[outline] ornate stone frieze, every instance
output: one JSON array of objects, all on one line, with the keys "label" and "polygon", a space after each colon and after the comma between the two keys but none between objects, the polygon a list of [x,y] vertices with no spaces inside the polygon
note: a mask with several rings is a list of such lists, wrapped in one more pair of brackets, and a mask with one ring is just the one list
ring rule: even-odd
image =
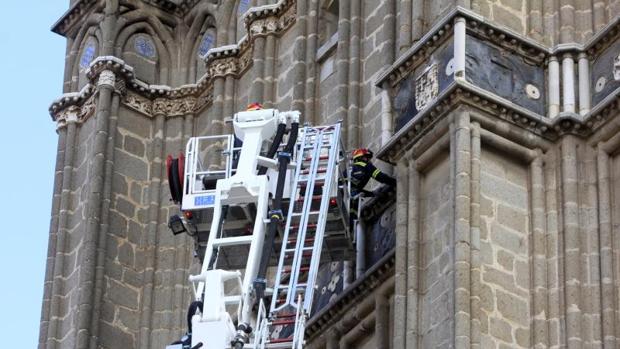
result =
[{"label": "ornate stone frieze", "polygon": [[152,104],[151,100],[147,99],[136,93],[131,92],[127,94],[124,100],[124,104],[130,108],[148,116],[152,116]]},{"label": "ornate stone frieze", "polygon": [[415,96],[416,106],[417,110],[422,110],[432,101],[437,97],[439,91],[438,72],[437,64],[432,64],[427,68],[425,72],[420,75],[416,80],[415,85]]},{"label": "ornate stone frieze", "polygon": [[146,98],[135,92],[131,92],[126,95],[123,101],[126,106],[147,116],[151,117],[157,115],[163,115],[170,117],[182,116],[193,113],[197,113],[212,103],[213,99],[212,92],[212,88],[206,88],[200,95],[196,96],[191,95],[175,98],[167,95],[163,97],[159,97],[154,100]]},{"label": "ornate stone frieze", "polygon": [[247,31],[251,37],[257,36],[274,35],[278,35],[288,29],[295,21],[296,9],[294,5],[295,1],[289,0],[284,1],[280,1],[276,4],[259,7],[251,9],[245,19]]},{"label": "ornate stone frieze", "polygon": [[83,101],[82,105],[73,104],[63,109],[56,115],[55,120],[57,124],[57,128],[63,128],[67,123],[74,122],[82,122],[87,119],[93,115],[96,109],[96,95],[92,94],[87,100]]}]

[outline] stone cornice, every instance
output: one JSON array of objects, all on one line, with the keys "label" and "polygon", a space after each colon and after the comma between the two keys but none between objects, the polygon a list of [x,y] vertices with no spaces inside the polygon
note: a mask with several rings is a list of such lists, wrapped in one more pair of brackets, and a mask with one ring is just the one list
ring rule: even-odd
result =
[{"label": "stone cornice", "polygon": [[[68,29],[72,27],[84,17],[84,14],[91,10],[98,2],[103,9],[104,1],[98,0],[79,0],[71,6],[52,27],[52,31],[60,35],[64,35],[67,33]],[[166,12],[182,17],[188,13],[200,0],[184,0],[179,3],[178,4],[170,0],[138,0],[158,8]]]},{"label": "stone cornice", "polygon": [[[171,117],[184,115],[197,112],[201,110],[212,102],[212,86],[209,82],[209,78],[205,77],[196,84],[184,85],[176,88],[160,85],[149,85],[135,78],[132,67],[128,65],[122,60],[113,56],[100,56],[92,62],[86,75],[90,81],[79,93],[69,93],[54,101],[49,109],[53,120],[59,122],[67,109],[75,112],[76,108],[83,108],[84,102],[92,98],[96,91],[95,84],[102,72],[107,70],[114,72],[116,79],[116,91],[126,96],[123,101],[127,106],[148,116],[156,114],[163,114]],[[88,116],[80,111],[78,114]]]},{"label": "stone cornice", "polygon": [[[431,106],[420,112],[393,136],[389,142],[378,152],[378,157],[394,164],[405,152],[409,146],[431,129],[433,124],[441,116],[461,105],[467,105],[487,112],[520,128],[525,129],[542,138],[552,141],[565,134],[572,134],[582,137],[589,136],[604,124],[618,109],[620,89],[609,95],[583,116],[573,113],[563,113],[552,119],[535,113],[461,79],[457,79],[438,96]],[[456,8],[435,25],[425,36],[407,51],[388,69],[378,77],[377,86],[384,88],[394,88],[404,79],[412,75],[416,68],[428,62],[428,58],[445,42],[453,36],[452,24],[456,18],[465,18],[467,33],[494,44],[540,67],[544,66],[550,57],[568,55],[577,58],[586,53],[591,59],[596,57],[620,36],[620,18],[615,19],[584,44],[564,44],[549,48],[531,39],[524,37],[501,26],[490,22],[481,16],[461,8]]]},{"label": "stone cornice", "polygon": [[376,82],[377,86],[382,87],[387,81],[392,87],[407,76],[421,64],[440,46],[449,38],[453,36],[453,22],[457,17],[466,18],[467,32],[499,46],[534,62],[542,63],[550,52],[546,47],[536,41],[521,35],[509,29],[494,23],[476,13],[457,6],[439,21],[417,42],[397,59],[395,63],[379,76]]},{"label": "stone cornice", "polygon": [[385,161],[395,164],[415,142],[431,130],[437,121],[460,106],[465,105],[483,111],[515,126],[526,130],[537,136],[553,141],[568,133],[582,137],[586,137],[594,133],[612,117],[620,112],[620,88],[605,99],[583,117],[574,113],[562,113],[557,117],[552,119],[542,116],[462,80],[457,80],[440,95],[439,95],[433,105],[419,113],[396,133],[384,147],[377,153],[377,157]]},{"label": "stone cornice", "polygon": [[93,9],[97,5],[102,9],[104,5],[104,1],[100,0],[78,0],[53,24],[51,30],[55,33],[61,35],[65,35],[68,31],[71,28],[77,23],[84,19],[86,14]]},{"label": "stone cornice", "polygon": [[444,42],[453,35],[452,25],[455,18],[459,17],[466,18],[467,32],[480,38],[493,43],[536,64],[544,63],[549,56],[567,53],[577,54],[586,53],[591,57],[596,56],[620,35],[620,17],[617,17],[584,44],[571,43],[567,44],[560,44],[553,47],[548,47],[532,39],[515,32],[508,28],[493,22],[476,13],[461,7],[456,7],[439,21],[417,42],[397,59],[395,63],[379,76],[376,82],[377,86],[382,87],[386,81],[392,86],[396,84],[421,64]]},{"label": "stone cornice", "polygon": [[548,119],[519,106],[507,100],[492,94],[469,83],[458,79],[439,95],[433,104],[418,114],[397,132],[383,148],[376,155],[383,160],[395,164],[415,142],[431,130],[437,121],[462,104],[477,108],[490,114],[497,115],[501,119],[518,127],[526,129],[539,136],[549,139],[557,139],[558,131]]},{"label": "stone cornice", "polygon": [[361,277],[344,290],[336,299],[327,306],[312,316],[306,325],[305,330],[307,338],[311,338],[315,335],[319,333],[331,324],[339,320],[344,313],[351,307],[370,294],[387,279],[394,274],[395,256],[394,250],[391,250]]},{"label": "stone cornice", "polygon": [[[295,21],[296,9],[296,0],[280,0],[277,4],[252,8],[245,13],[245,22],[248,29],[248,35],[242,38],[237,44],[210,49],[204,57],[207,72],[196,84],[189,84],[174,88],[169,86],[155,85],[150,85],[135,77],[133,68],[117,57],[111,56],[102,56],[95,59],[91,64],[86,74],[90,82],[84,89],[77,93],[68,93],[52,103],[49,110],[53,120],[57,121],[64,109],[73,106],[78,107],[95,93],[95,82],[103,70],[110,70],[115,73],[118,85],[122,82],[123,88],[121,92],[125,95],[123,102],[129,107],[148,116],[159,113],[169,116],[180,116],[201,111],[213,102],[213,79],[220,77],[232,76],[238,78],[249,69],[252,63],[252,50],[255,37],[263,35],[280,35],[291,27]],[[160,101],[155,104],[156,99]]]}]

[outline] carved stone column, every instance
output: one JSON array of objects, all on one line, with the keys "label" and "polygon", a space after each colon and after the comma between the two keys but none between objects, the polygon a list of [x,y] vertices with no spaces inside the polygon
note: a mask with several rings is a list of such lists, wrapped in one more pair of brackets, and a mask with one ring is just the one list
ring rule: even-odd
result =
[{"label": "carved stone column", "polygon": [[105,176],[104,169],[106,158],[108,131],[112,102],[112,96],[114,92],[116,79],[115,73],[109,70],[105,70],[100,73],[97,85],[97,89],[99,96],[97,104],[94,140],[94,147],[89,166],[89,190],[87,200],[86,228],[81,248],[81,252],[79,280],[79,291],[77,315],[77,334],[76,347],[81,348],[88,348],[91,334],[92,334],[91,312],[94,305],[94,297],[96,254],[97,243],[101,229],[102,196]]}]

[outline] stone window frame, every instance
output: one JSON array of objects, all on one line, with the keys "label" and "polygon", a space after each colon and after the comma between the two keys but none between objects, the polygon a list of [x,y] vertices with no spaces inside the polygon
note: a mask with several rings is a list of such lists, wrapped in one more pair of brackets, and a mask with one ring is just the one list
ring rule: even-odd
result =
[{"label": "stone window frame", "polygon": [[[339,0],[322,0],[319,7],[318,18],[319,21],[318,40],[320,47],[323,47],[329,44],[333,38],[333,35],[338,33],[338,22],[340,18],[339,9]],[[322,28],[325,28],[327,36],[324,42],[321,41]],[[330,29],[331,26],[327,25],[330,23],[329,18],[335,19],[335,23],[333,23],[334,27]]]}]

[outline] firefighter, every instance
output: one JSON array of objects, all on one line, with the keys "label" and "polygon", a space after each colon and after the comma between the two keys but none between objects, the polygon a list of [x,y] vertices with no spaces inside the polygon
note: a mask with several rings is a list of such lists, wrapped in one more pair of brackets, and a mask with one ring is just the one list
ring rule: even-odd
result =
[{"label": "firefighter", "polygon": [[358,212],[359,198],[362,195],[373,196],[375,194],[364,189],[371,178],[391,187],[396,187],[396,180],[392,177],[383,173],[372,164],[371,161],[373,154],[369,149],[363,148],[353,150],[353,163],[350,176],[351,190],[350,220],[350,224],[353,229],[353,222],[357,219]]}]

